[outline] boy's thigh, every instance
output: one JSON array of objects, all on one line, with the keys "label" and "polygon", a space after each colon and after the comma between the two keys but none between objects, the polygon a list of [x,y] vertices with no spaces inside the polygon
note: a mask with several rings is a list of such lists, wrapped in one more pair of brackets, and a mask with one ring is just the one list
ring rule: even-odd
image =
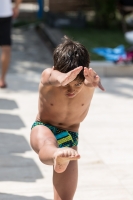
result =
[{"label": "boy's thigh", "polygon": [[37,126],[33,128],[32,128],[30,136],[30,142],[33,149],[38,153],[43,145],[45,144],[43,143],[54,144],[56,145],[57,143],[56,139],[54,135],[50,129],[45,126],[41,125],[39,125]]},{"label": "boy's thigh", "polygon": [[53,177],[54,193],[54,194],[56,198],[54,199],[72,200],[76,190],[78,177],[78,161],[70,161],[70,162],[66,170],[62,173],[56,173],[54,170]]}]

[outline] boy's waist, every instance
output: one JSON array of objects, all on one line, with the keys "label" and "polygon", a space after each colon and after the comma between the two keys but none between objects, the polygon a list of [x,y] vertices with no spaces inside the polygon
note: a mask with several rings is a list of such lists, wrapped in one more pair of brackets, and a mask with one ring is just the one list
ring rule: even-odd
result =
[{"label": "boy's waist", "polygon": [[55,122],[52,120],[47,120],[41,119],[37,117],[36,120],[37,121],[47,124],[49,124],[56,127],[57,128],[70,131],[77,132],[78,132],[78,131],[80,124],[72,124],[68,125],[70,124],[63,122]]}]

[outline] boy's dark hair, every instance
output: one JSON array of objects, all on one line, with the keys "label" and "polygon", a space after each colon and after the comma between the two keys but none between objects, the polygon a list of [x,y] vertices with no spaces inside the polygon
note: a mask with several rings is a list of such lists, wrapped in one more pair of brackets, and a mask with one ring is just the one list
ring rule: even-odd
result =
[{"label": "boy's dark hair", "polygon": [[[87,50],[83,45],[78,42],[72,40],[66,36],[64,36],[63,41],[62,43],[58,45],[54,51],[53,55],[54,63],[54,69],[64,73],[66,73],[78,67],[79,66],[87,67],[89,68],[90,59],[89,54]],[[85,78],[83,74],[83,68],[79,74],[78,73],[77,79],[84,80]]]}]

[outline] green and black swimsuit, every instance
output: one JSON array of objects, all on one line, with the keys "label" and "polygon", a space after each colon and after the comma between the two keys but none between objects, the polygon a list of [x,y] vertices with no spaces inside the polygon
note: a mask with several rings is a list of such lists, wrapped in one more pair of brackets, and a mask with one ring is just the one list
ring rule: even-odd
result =
[{"label": "green and black swimsuit", "polygon": [[42,125],[48,127],[53,133],[57,141],[60,148],[64,147],[68,147],[77,146],[78,144],[78,133],[76,132],[69,131],[58,128],[50,124],[44,123],[39,121],[35,121],[32,126],[31,129],[38,125]]}]

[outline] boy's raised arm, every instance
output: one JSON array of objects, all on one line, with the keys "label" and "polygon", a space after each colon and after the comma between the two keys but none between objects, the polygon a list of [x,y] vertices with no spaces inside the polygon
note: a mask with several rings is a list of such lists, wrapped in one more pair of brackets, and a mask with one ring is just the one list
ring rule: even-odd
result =
[{"label": "boy's raised arm", "polygon": [[49,68],[43,71],[41,78],[41,83],[44,85],[51,85],[56,87],[63,86],[67,85],[69,83],[75,79],[82,69],[84,67],[80,66],[82,67],[78,67],[73,70],[72,70],[67,73],[63,73],[58,71],[59,70],[56,70]]},{"label": "boy's raised arm", "polygon": [[101,83],[100,78],[95,71],[91,68],[87,69],[89,68],[84,67],[84,75],[85,79],[84,84],[89,87],[98,87],[102,90],[105,91],[105,90]]}]

